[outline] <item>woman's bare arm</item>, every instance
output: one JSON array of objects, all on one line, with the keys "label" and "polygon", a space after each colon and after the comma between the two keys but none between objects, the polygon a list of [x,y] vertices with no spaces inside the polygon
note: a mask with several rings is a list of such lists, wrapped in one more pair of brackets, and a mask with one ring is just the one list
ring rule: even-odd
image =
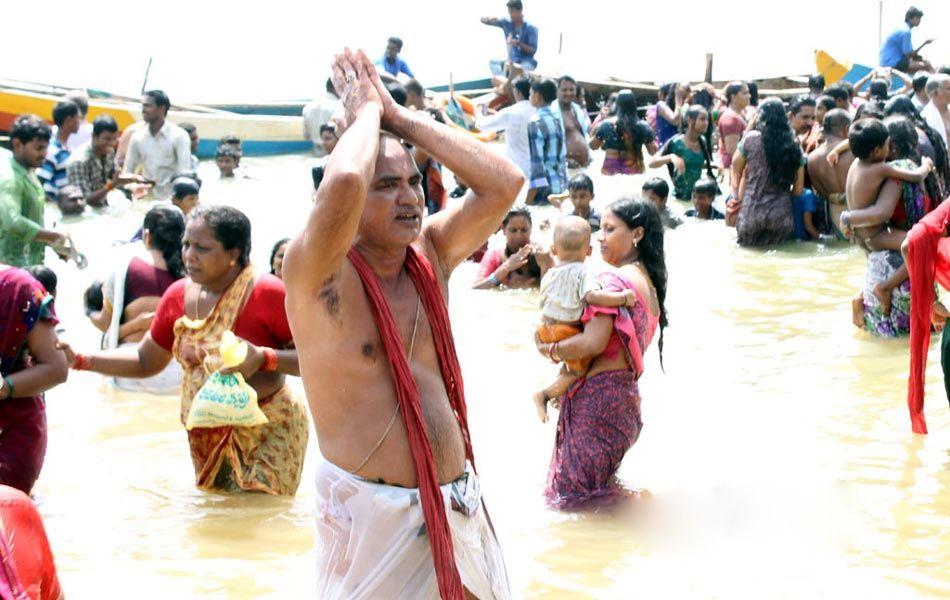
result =
[{"label": "woman's bare arm", "polygon": [[[613,327],[614,316],[601,313],[585,324],[583,332],[557,343],[556,358],[563,360],[572,360],[590,357],[595,357],[601,354],[608,344]],[[543,356],[550,356],[554,344],[537,343],[538,349]]]},{"label": "woman's bare arm", "polygon": [[[54,325],[48,321],[38,321],[27,335],[27,345],[34,360],[35,364],[29,368],[7,376],[13,385],[15,398],[25,398],[39,395],[66,381],[68,374],[67,361],[63,353],[56,347],[57,341]],[[10,392],[4,387],[4,396]]]},{"label": "woman's bare arm", "polygon": [[[135,348],[129,347],[83,355],[86,361],[85,369],[91,371],[115,377],[136,378],[145,378],[153,376],[161,372],[172,359],[172,354],[160,346],[152,338],[148,332]],[[57,345],[64,353],[70,367],[75,368],[76,364],[76,354],[68,343],[61,342]]]}]

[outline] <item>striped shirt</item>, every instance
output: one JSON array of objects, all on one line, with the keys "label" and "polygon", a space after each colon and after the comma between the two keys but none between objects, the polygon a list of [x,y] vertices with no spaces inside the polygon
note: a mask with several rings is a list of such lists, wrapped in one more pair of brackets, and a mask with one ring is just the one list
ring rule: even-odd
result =
[{"label": "striped shirt", "polygon": [[559,118],[552,113],[550,106],[541,106],[528,123],[528,134],[531,165],[530,184],[530,189],[549,188],[551,194],[560,194],[567,187],[566,148],[564,136],[564,130]]},{"label": "striped shirt", "polygon": [[37,170],[36,175],[42,184],[44,192],[49,200],[56,201],[60,190],[68,184],[67,162],[71,154],[55,136],[49,143],[46,159],[41,167]]}]

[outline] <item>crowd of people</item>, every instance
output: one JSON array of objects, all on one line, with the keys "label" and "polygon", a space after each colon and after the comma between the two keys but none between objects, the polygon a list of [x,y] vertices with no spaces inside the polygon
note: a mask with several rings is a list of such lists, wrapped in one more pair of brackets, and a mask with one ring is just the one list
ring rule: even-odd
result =
[{"label": "crowd of people", "polygon": [[[346,50],[335,57],[324,95],[303,108],[305,132],[322,156],[313,167],[314,202],[302,231],[274,243],[266,273],[250,265],[251,221],[232,205],[201,206],[196,127],[167,120],[171,102],[161,89],[142,94],[142,120],[122,130],[108,114],[88,122],[89,99],[72,91],[52,109],[53,126],[35,115],[21,115],[10,130],[12,148],[0,160],[0,371],[0,489],[17,507],[40,475],[47,442],[43,393],[66,380],[69,369],[105,374],[118,389],[180,394],[182,424],[211,373],[242,374],[268,423],[191,428],[187,431],[197,487],[207,490],[293,495],[299,486],[311,417],[324,455],[317,474],[320,597],[346,597],[361,589],[372,595],[509,597],[504,562],[478,486],[461,374],[444,297],[452,270],[467,260],[479,262],[474,289],[539,288],[541,316],[534,340],[539,355],[561,366],[556,378],[532,397],[540,420],[559,410],[556,438],[544,495],[550,507],[570,511],[609,508],[633,494],[618,483],[615,475],[642,428],[638,382],[644,371],[644,355],[656,336],[661,365],[666,312],[665,233],[690,221],[723,221],[741,246],[761,248],[793,241],[831,243],[850,239],[867,253],[867,280],[852,302],[854,325],[883,337],[912,334],[914,345],[950,318],[946,304],[932,298],[933,280],[950,282],[950,259],[940,263],[950,185],[950,71],[933,69],[908,42],[923,13],[909,9],[904,29],[882,47],[881,66],[855,85],[810,77],[806,94],[761,99],[755,82],[663,84],[644,114],[633,91],[621,90],[590,112],[583,85],[570,75],[552,79],[535,75],[538,29],[524,20],[522,1],[508,0],[508,18],[481,19],[505,32],[507,59],[498,66],[509,106],[479,114],[474,125],[482,132],[504,132],[504,153],[481,152],[481,141],[455,125],[452,105],[434,103],[401,55],[403,40],[391,36],[379,61]],[[104,334],[102,350],[77,349],[56,335],[55,273],[43,266],[46,245],[64,260],[78,257],[70,236],[46,226],[45,206],[54,202],[65,215],[127,199],[151,203],[140,228],[111,274],[91,282],[83,297],[89,322]],[[594,208],[595,188],[587,170],[597,163],[602,177],[641,175],[666,166],[666,177],[649,176],[627,194]],[[219,139],[214,161],[222,180],[246,177],[239,138]],[[558,209],[550,249],[535,241],[541,204]],[[231,332],[247,344],[247,353],[236,366],[223,367],[220,347]],[[23,567],[55,598],[61,593],[49,557],[40,570]],[[302,377],[309,408],[287,388],[286,376]],[[595,246],[608,268],[600,273],[587,261]],[[46,558],[50,547],[39,529],[31,538]],[[450,203],[442,168],[459,183]],[[502,244],[491,248],[486,240],[500,228]],[[915,430],[927,430],[917,407]],[[0,559],[11,552],[0,534]],[[357,542],[357,557],[341,554]]]}]

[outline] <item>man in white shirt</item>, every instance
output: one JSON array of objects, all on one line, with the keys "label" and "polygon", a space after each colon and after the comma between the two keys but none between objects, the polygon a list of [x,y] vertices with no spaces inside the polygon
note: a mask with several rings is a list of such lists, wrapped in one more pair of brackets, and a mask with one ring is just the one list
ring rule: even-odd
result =
[{"label": "man in white shirt", "polygon": [[312,141],[316,151],[320,154],[328,153],[321,140],[320,131],[322,126],[331,122],[333,116],[342,106],[339,98],[336,94],[331,80],[328,78],[326,82],[326,92],[323,97],[317,98],[304,106],[302,113],[305,138]]},{"label": "man in white shirt", "polygon": [[71,101],[78,106],[80,111],[81,121],[79,129],[76,133],[70,135],[66,142],[66,149],[71,153],[84,144],[91,141],[93,125],[87,120],[89,105],[89,98],[85,91],[77,89],[69,92],[65,95],[65,99]]},{"label": "man in white shirt", "polygon": [[948,103],[950,103],[950,75],[939,73],[930,76],[925,89],[931,101],[921,110],[921,115],[928,124],[940,134],[946,147],[948,138],[950,134],[950,113],[948,113]]},{"label": "man in white shirt", "polygon": [[123,166],[123,171],[132,174],[138,174],[156,183],[150,193],[153,199],[164,200],[171,196],[171,183],[177,174],[189,172],[191,168],[191,142],[188,133],[177,125],[166,120],[170,104],[168,96],[162,90],[151,90],[144,93],[142,101],[142,114],[145,124],[132,135]]},{"label": "man in white shirt", "polygon": [[487,116],[478,120],[478,126],[481,131],[495,131],[504,130],[508,157],[522,170],[526,178],[530,178],[531,166],[527,129],[529,121],[537,110],[528,99],[530,94],[531,84],[527,77],[519,76],[512,81],[515,104],[505,108],[494,115]]},{"label": "man in white shirt", "polygon": [[918,72],[913,78],[912,82],[913,92],[911,99],[916,109],[920,112],[929,101],[929,98],[926,92],[926,84],[931,73],[923,72]]}]

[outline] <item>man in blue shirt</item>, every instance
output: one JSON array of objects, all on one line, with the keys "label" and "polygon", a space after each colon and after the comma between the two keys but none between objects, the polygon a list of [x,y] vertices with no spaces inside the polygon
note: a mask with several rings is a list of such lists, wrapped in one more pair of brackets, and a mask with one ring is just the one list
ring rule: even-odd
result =
[{"label": "man in blue shirt", "polygon": [[398,56],[403,46],[403,41],[396,36],[388,38],[386,50],[382,58],[375,65],[382,67],[385,72],[396,78],[400,72],[405,74],[412,79],[415,76],[405,61]]},{"label": "man in blue shirt", "polygon": [[932,66],[920,57],[919,52],[927,45],[931,43],[932,39],[926,41],[915,50],[912,45],[911,34],[912,28],[919,26],[923,15],[922,11],[915,7],[910,7],[905,14],[905,25],[892,32],[886,39],[879,53],[879,62],[881,67],[890,67],[906,73],[911,73],[922,70],[933,71]]},{"label": "man in blue shirt", "polygon": [[551,105],[557,98],[557,85],[551,78],[532,83],[529,99],[532,105],[537,108],[537,113],[528,120],[528,136],[530,159],[530,171],[529,190],[526,200],[527,204],[547,204],[549,195],[562,193],[567,187],[567,159],[564,129],[562,122],[551,110]]},{"label": "man in blue shirt", "polygon": [[501,28],[505,34],[508,47],[508,59],[511,64],[520,66],[523,70],[532,71],[538,66],[534,57],[537,50],[538,40],[538,28],[524,21],[523,12],[523,5],[521,0],[508,0],[507,5],[510,19],[486,17],[481,18],[481,22],[487,25]]}]

